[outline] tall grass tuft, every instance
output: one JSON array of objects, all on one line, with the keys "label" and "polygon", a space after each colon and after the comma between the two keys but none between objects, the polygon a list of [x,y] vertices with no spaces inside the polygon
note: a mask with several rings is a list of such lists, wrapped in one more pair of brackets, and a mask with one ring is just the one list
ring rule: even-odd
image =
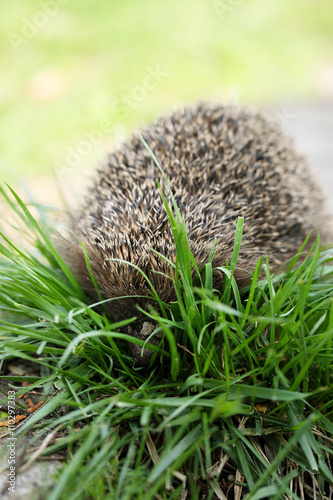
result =
[{"label": "tall grass tuft", "polygon": [[[296,257],[281,273],[271,274],[268,258],[259,260],[247,289],[239,290],[233,275],[240,248],[244,219],[238,219],[232,260],[221,271],[225,277],[221,290],[214,288],[212,258],[199,270],[191,253],[184,223],[175,204],[169,206],[162,194],[174,236],[177,254],[172,274],[178,301],[149,311],[147,315],[157,323],[164,335],[160,345],[150,347],[155,351],[149,371],[136,365],[129,353],[128,342],[133,340],[123,329],[132,319],[114,323],[99,304],[90,302],[52,243],[52,226],[41,206],[36,218],[11,188],[0,188],[8,210],[16,217],[15,230],[23,241],[3,233],[0,245],[0,341],[1,379],[16,391],[16,397],[38,390],[45,403],[16,427],[18,441],[31,430],[45,441],[40,448],[40,458],[63,452],[64,461],[47,499],[191,499],[332,498],[333,388],[333,293],[332,250],[321,251],[319,236],[301,264]],[[34,365],[35,376],[13,375],[8,367],[18,361]],[[30,459],[28,454],[22,457],[22,465]],[[266,279],[259,279],[263,268]]]}]

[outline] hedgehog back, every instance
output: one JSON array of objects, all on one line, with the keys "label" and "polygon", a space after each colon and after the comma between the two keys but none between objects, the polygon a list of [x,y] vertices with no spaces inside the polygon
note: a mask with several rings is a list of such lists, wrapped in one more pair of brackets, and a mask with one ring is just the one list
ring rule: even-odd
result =
[{"label": "hedgehog back", "polygon": [[[273,271],[297,252],[311,229],[321,225],[320,197],[304,161],[296,152],[276,124],[257,112],[237,107],[214,104],[199,104],[158,119],[153,125],[142,130],[141,134],[156,156],[169,182],[186,225],[190,246],[199,267],[207,261],[215,239],[214,266],[223,266],[231,258],[236,224],[239,215],[245,218],[243,241],[235,278],[242,285],[247,283],[259,257],[267,254]],[[110,155],[106,164],[98,171],[85,199],[72,224],[73,232],[86,245],[92,269],[104,298],[131,297],[110,302],[110,311],[115,319],[123,319],[137,314],[136,305],[146,308],[149,300],[135,296],[150,297],[150,289],[142,274],[134,266],[140,268],[150,279],[161,299],[167,302],[175,299],[169,264],[150,249],[155,250],[175,263],[175,247],[170,225],[157,183],[158,180],[167,195],[167,189],[162,177],[150,154],[137,136],[133,135],[120,149]],[[72,269],[85,290],[92,295],[97,296],[87,271],[82,249],[76,240],[72,240],[68,254]],[[120,259],[130,263],[126,264],[111,259]]]}]

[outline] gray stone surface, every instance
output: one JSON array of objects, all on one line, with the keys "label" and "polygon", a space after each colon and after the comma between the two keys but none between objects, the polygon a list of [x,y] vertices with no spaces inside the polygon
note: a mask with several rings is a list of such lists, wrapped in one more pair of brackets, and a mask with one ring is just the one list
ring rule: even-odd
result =
[{"label": "gray stone surface", "polygon": [[330,214],[333,215],[333,99],[332,101],[318,102],[283,103],[273,107],[272,111],[275,116],[280,122],[286,133],[294,138],[294,142],[297,150],[306,156],[312,168],[318,183],[322,187],[326,200],[326,205]]},{"label": "gray stone surface", "polygon": [[52,477],[57,471],[62,462],[55,460],[51,461],[43,462],[37,462],[24,472],[17,475],[15,482],[15,491],[9,491],[7,482],[8,478],[4,473],[0,474],[0,496],[1,500],[42,500],[46,499],[50,490],[54,484],[54,478]]}]

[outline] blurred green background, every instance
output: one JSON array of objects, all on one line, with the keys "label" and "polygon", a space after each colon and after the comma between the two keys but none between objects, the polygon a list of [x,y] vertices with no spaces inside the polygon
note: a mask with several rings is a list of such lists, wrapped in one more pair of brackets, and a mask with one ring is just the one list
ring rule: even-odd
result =
[{"label": "blurred green background", "polygon": [[107,152],[126,134],[170,108],[200,99],[213,99],[267,106],[288,100],[323,99],[333,95],[333,2],[329,0],[195,0],[170,0],[163,2],[152,0],[93,0],[23,0],[19,2],[0,0],[0,115],[1,149],[0,178],[15,185],[19,176],[29,180],[43,176],[52,176],[54,171],[74,187],[84,173],[104,159]]}]

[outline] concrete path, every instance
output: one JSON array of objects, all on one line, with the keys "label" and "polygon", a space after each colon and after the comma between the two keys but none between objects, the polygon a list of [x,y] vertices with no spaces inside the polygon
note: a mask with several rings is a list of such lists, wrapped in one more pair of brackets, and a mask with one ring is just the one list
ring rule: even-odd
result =
[{"label": "concrete path", "polygon": [[320,186],[321,186],[326,197],[326,204],[329,211],[333,217],[333,101],[326,102],[306,103],[286,103],[274,108],[273,113],[279,118],[286,133],[294,138],[296,149],[306,156],[314,171]]}]

